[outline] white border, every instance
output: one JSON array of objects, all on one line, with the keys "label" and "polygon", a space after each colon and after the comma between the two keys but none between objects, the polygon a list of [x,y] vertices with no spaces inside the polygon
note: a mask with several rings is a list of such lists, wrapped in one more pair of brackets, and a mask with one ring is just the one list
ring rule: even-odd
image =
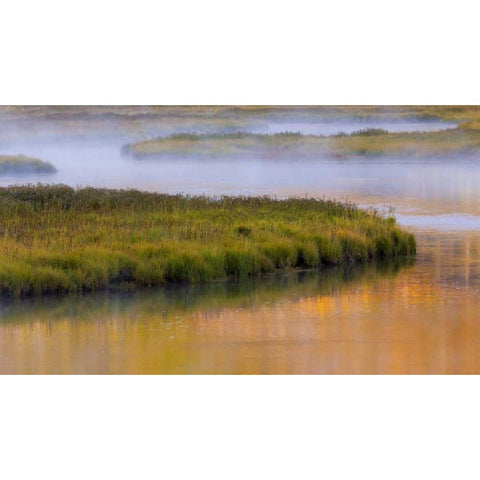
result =
[{"label": "white border", "polygon": [[480,100],[478,57],[478,18],[475,1],[458,0],[454,3],[443,1],[408,0],[393,4],[384,0],[288,1],[245,0],[241,2],[177,0],[173,2],[142,0],[131,2],[107,0],[86,0],[78,2],[16,0],[2,3],[0,37],[1,53],[0,104],[183,104],[478,104]]},{"label": "white border", "polygon": [[[75,2],[18,0],[1,4],[0,104],[476,104],[480,103],[478,80],[478,14],[475,2],[377,1],[241,1],[92,1]],[[474,377],[16,377],[1,377],[1,478],[15,479],[156,478],[270,478],[360,478],[377,479],[475,478],[478,470],[474,449],[478,424],[478,379]]]},{"label": "white border", "polygon": [[114,377],[91,376],[87,377],[17,377],[2,378],[2,422],[0,475],[9,479],[43,478],[48,479],[123,478],[216,479],[312,478],[345,479],[355,478],[400,480],[409,479],[478,478],[476,433],[479,426],[477,381],[475,377],[406,377],[278,376]]}]

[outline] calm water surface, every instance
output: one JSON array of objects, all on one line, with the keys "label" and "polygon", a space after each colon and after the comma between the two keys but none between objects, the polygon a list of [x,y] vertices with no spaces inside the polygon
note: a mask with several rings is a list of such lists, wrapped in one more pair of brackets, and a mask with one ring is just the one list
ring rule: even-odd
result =
[{"label": "calm water surface", "polygon": [[393,207],[399,223],[415,232],[419,246],[418,257],[414,265],[381,265],[360,268],[294,273],[248,283],[148,290],[129,294],[108,294],[58,299],[53,298],[17,303],[4,301],[0,308],[0,373],[480,373],[480,159],[432,160],[388,160],[336,161],[324,159],[285,162],[250,159],[238,163],[226,160],[139,161],[120,156],[119,147],[127,141],[123,138],[84,143],[34,142],[4,145],[1,153],[24,153],[52,161],[60,171],[48,177],[2,177],[0,183],[55,182],[79,185],[140,188],[154,191],[196,194],[231,194],[306,195],[347,199],[383,210]]}]

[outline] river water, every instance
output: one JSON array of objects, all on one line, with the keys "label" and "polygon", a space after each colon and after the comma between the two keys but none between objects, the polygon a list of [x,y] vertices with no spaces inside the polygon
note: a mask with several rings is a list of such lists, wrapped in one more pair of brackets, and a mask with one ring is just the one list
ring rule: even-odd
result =
[{"label": "river water", "polygon": [[[418,242],[418,257],[413,264],[385,265],[286,274],[248,282],[152,289],[128,294],[105,293],[78,297],[32,299],[20,302],[2,301],[0,308],[0,373],[480,373],[480,159],[428,160],[381,159],[356,161],[324,159],[273,161],[250,158],[232,163],[231,159],[199,160],[136,160],[120,155],[120,146],[129,139],[123,136],[84,141],[27,141],[20,139],[2,146],[0,153],[22,153],[51,161],[60,171],[47,176],[0,177],[0,185],[35,182],[134,188],[173,193],[217,195],[224,194],[332,197],[395,213],[400,224],[414,232]],[[345,132],[347,124],[335,128]]]}]

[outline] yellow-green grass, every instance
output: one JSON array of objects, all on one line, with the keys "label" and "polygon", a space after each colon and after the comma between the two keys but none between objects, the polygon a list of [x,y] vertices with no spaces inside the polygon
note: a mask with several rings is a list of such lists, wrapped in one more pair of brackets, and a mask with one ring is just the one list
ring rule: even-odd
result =
[{"label": "yellow-green grass", "polygon": [[21,155],[0,155],[0,175],[4,174],[39,173],[52,173],[56,171],[56,169],[51,163]]},{"label": "yellow-green grass", "polygon": [[264,197],[224,197],[218,198],[173,196],[136,191],[86,188],[76,190],[62,185],[51,186],[39,185],[0,188],[0,291],[17,296],[50,292],[64,293],[106,289],[124,286],[150,286],[174,282],[204,282],[237,277],[242,278],[296,268],[313,268],[334,264],[363,263],[377,259],[392,259],[415,256],[416,247],[413,235],[398,228],[393,218],[383,218],[375,212],[362,211],[353,205],[324,200],[300,199],[277,200]]},{"label": "yellow-green grass", "polygon": [[138,158],[151,157],[169,157],[200,156],[204,157],[231,156],[242,158],[291,158],[329,156],[373,156],[377,155],[396,156],[451,156],[463,154],[473,154],[480,151],[480,129],[460,127],[434,132],[410,132],[392,133],[377,129],[369,129],[348,134],[340,134],[329,136],[304,135],[296,133],[284,133],[271,135],[242,133],[221,135],[176,135],[144,141],[124,146],[123,152]]},{"label": "yellow-green grass", "polygon": [[13,120],[44,119],[60,120],[78,118],[103,118],[107,117],[127,120],[152,117],[175,118],[219,118],[223,119],[244,116],[249,116],[258,118],[275,116],[279,118],[286,115],[305,115],[312,114],[326,118],[351,118],[402,119],[411,118],[428,120],[435,119],[446,121],[464,122],[480,119],[480,106],[474,105],[403,105],[367,105],[351,106],[347,105],[329,106],[263,106],[259,105],[247,106],[101,106],[75,106],[0,106],[0,117]]}]

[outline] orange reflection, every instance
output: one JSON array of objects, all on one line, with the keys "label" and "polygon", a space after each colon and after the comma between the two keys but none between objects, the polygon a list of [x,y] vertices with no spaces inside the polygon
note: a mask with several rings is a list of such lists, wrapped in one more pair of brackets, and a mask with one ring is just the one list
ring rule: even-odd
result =
[{"label": "orange reflection", "polygon": [[295,274],[279,281],[267,280],[250,285],[245,291],[229,290],[222,286],[214,286],[208,294],[188,290],[158,297],[158,292],[146,292],[126,300],[122,297],[110,296],[61,301],[55,304],[13,306],[3,312],[3,321],[0,325],[0,372],[5,373],[395,373],[480,373],[480,311],[478,307],[480,299],[480,234],[427,234],[419,235],[421,246],[417,263],[412,267],[383,272],[371,268],[352,277],[341,272],[325,275],[310,274],[300,281]]}]

